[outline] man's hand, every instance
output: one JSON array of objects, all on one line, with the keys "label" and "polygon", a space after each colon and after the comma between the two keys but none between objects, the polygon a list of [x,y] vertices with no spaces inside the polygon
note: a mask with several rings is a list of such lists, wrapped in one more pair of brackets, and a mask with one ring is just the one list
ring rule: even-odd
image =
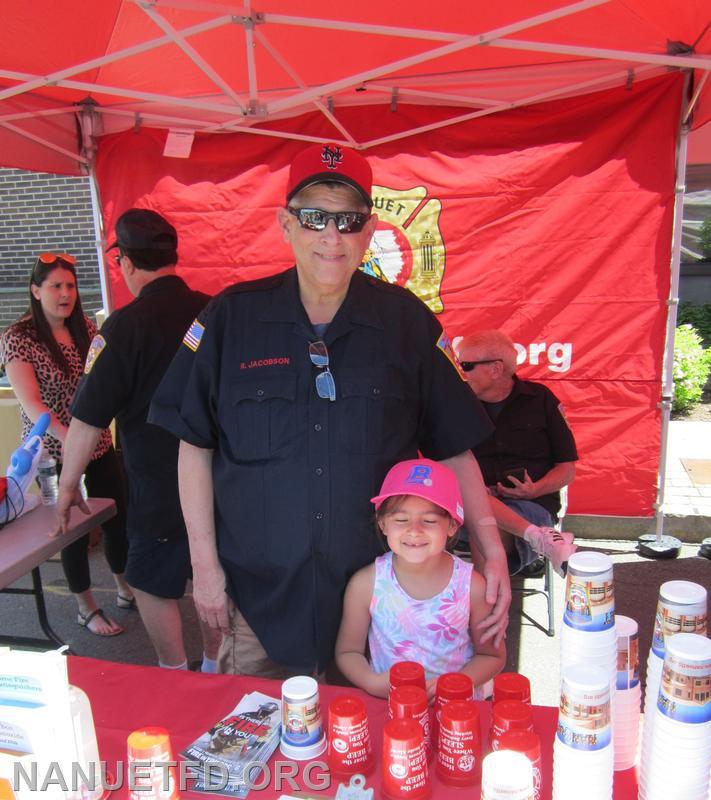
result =
[{"label": "man's hand", "polygon": [[479,623],[478,628],[484,631],[480,641],[484,642],[492,639],[497,648],[505,637],[508,624],[508,611],[511,601],[511,592],[507,561],[504,554],[503,558],[488,558],[485,563],[484,574],[486,581],[486,601],[493,605],[491,612],[486,618]]},{"label": "man's hand", "polygon": [[82,497],[79,490],[79,484],[82,474],[86,469],[100,439],[102,429],[85,423],[74,416],[69,426],[66,438],[63,445],[63,457],[62,470],[59,482],[58,502],[56,508],[56,529],[50,533],[50,538],[67,533],[71,506],[78,506],[83,513],[87,515],[91,513],[90,508]]},{"label": "man's hand", "polygon": [[91,515],[91,510],[82,496],[78,487],[71,487],[64,486],[60,483],[59,487],[58,498],[55,510],[56,518],[56,523],[55,527],[49,534],[50,538],[55,538],[60,535],[68,533],[69,525],[70,510],[72,506],[77,506],[85,515]]},{"label": "man's hand", "polygon": [[528,500],[533,499],[538,496],[536,485],[531,479],[527,471],[524,471],[524,481],[522,482],[512,475],[507,476],[508,480],[513,484],[513,488],[506,486],[499,481],[496,485],[496,491],[498,496],[516,499],[524,499]]},{"label": "man's hand", "polygon": [[212,629],[218,629],[227,635],[230,631],[230,613],[232,605],[230,599],[226,593],[226,580],[224,571],[220,566],[209,569],[205,569],[198,571],[193,567],[193,599],[200,618]]}]

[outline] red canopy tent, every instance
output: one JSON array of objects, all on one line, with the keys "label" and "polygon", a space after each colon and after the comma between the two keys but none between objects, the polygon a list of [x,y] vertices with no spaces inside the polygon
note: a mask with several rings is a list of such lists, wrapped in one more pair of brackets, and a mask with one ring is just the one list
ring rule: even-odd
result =
[{"label": "red canopy tent", "polygon": [[[520,346],[521,375],[547,381],[564,401],[583,456],[569,506],[578,513],[653,515],[671,393],[671,347],[676,316],[681,209],[687,133],[711,119],[711,17],[706,0],[588,0],[566,5],[559,0],[517,0],[484,8],[458,2],[387,4],[366,0],[345,11],[321,0],[275,0],[260,9],[219,0],[104,0],[96,5],[67,0],[6,0],[0,37],[0,162],[7,166],[96,177],[97,230],[110,231],[118,214],[131,205],[155,207],[175,222],[181,237],[181,268],[191,284],[211,290],[287,267],[289,258],[274,229],[273,210],[281,201],[288,162],[304,142],[329,140],[362,149],[374,167],[376,208],[381,220],[364,268],[407,286],[431,306],[453,338],[473,327],[503,327]],[[108,270],[105,292],[109,307],[128,301],[119,276]]]}]

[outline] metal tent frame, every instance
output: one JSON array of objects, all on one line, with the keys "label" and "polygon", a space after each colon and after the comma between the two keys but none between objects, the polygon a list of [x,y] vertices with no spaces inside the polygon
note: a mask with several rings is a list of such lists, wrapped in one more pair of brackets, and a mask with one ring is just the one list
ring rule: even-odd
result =
[{"label": "metal tent frame", "polygon": [[[62,68],[27,70],[7,60],[8,46],[0,49],[0,134],[23,145],[43,170],[90,175],[97,248],[103,264],[104,233],[94,166],[97,137],[139,126],[214,134],[235,132],[309,142],[323,139],[289,130],[288,119],[316,109],[333,128],[333,142],[363,150],[500,112],[644,80],[673,69],[687,72],[688,98],[679,127],[675,207],[662,394],[662,433],[656,513],[656,540],[662,540],[666,444],[673,387],[672,368],[678,294],[683,192],[688,134],[695,111],[703,105],[703,121],[711,117],[711,20],[702,0],[689,0],[687,11],[708,23],[693,30],[694,40],[684,43],[656,30],[660,20],[673,20],[678,13],[674,0],[648,0],[647,6],[635,0],[586,0],[560,5],[554,0],[519,0],[502,9],[462,19],[457,3],[445,1],[438,9],[417,1],[409,11],[421,12],[443,27],[393,25],[375,2],[364,2],[349,20],[326,2],[308,3],[315,15],[289,13],[296,3],[275,0],[263,10],[225,0],[104,0],[106,30],[97,30],[78,51],[92,56],[72,59],[73,48],[65,43]],[[428,104],[443,112],[430,123],[360,141],[335,112],[342,107],[377,104],[393,108],[401,103]],[[20,32],[32,31],[33,41],[23,43],[48,57],[53,30],[40,30],[39,22],[54,13],[82,13],[78,0],[39,0],[33,4],[11,0],[5,16],[10,22],[0,37],[12,45]],[[309,48],[290,45],[301,36],[306,41],[362,42],[368,64],[349,72],[333,57],[333,69],[314,79]],[[165,63],[179,65],[185,80],[172,91],[149,91],[137,65]],[[107,310],[113,306],[105,269],[102,273],[102,294]],[[626,34],[633,46],[605,46],[607,39],[624,44]],[[24,166],[23,161],[4,156],[7,165]]]}]

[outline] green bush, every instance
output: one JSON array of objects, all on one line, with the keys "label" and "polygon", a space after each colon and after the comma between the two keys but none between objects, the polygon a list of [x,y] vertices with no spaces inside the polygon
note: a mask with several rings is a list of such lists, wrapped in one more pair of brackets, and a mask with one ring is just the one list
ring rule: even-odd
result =
[{"label": "green bush", "polygon": [[702,255],[707,260],[711,260],[711,218],[704,220],[700,229],[699,242]]},{"label": "green bush", "polygon": [[711,371],[711,349],[704,349],[700,334],[689,324],[684,324],[676,328],[673,365],[674,394],[673,405],[673,411],[683,411],[687,410],[701,399],[706,382]]},{"label": "green bush", "polygon": [[679,305],[677,319],[677,325],[689,324],[695,328],[702,338],[704,348],[711,346],[711,304],[696,305],[686,302]]}]

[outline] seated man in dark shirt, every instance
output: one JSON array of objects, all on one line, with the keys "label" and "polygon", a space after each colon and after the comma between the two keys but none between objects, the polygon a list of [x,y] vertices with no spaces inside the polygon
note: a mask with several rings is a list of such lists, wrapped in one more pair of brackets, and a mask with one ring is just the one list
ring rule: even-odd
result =
[{"label": "seated man in dark shirt", "polygon": [[484,330],[472,334],[459,341],[458,355],[465,377],[495,426],[495,432],[473,449],[490,493],[542,531],[530,529],[524,537],[516,537],[501,530],[502,541],[508,555],[511,574],[523,571],[535,575],[535,562],[540,554],[549,557],[555,569],[563,575],[568,558],[575,550],[571,534],[561,534],[552,530],[560,508],[560,490],[573,481],[578,457],[573,435],[563,414],[560,402],[552,392],[542,384],[521,380],[515,375],[517,355],[512,341],[500,330]]}]

